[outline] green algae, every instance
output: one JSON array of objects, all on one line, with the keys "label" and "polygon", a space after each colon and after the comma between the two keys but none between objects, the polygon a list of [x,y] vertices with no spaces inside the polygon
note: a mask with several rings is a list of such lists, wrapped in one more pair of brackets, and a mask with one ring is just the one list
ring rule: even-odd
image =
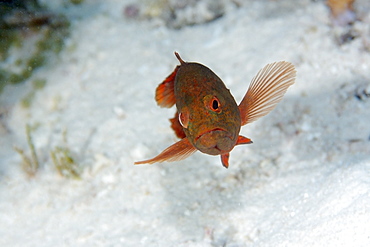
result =
[{"label": "green algae", "polygon": [[[34,71],[43,66],[54,58],[62,51],[65,46],[65,39],[70,35],[70,24],[67,18],[62,15],[57,15],[50,13],[44,14],[45,10],[41,7],[32,11],[36,19],[38,11],[44,15],[45,20],[39,23],[37,22],[33,23],[32,19],[27,23],[23,23],[13,26],[5,23],[3,19],[0,19],[0,94],[5,86],[11,84],[18,84],[23,82],[32,77]],[[0,18],[6,18],[4,13],[0,11]],[[6,14],[12,13],[7,10]]]},{"label": "green algae", "polygon": [[26,173],[28,175],[31,177],[35,176],[35,175],[39,168],[39,161],[35,148],[31,134],[31,133],[37,126],[30,127],[32,126],[28,124],[27,124],[25,130],[26,128],[26,135],[28,147],[30,151],[30,155],[27,155],[24,150],[21,149],[17,147],[14,147],[14,150],[21,156],[22,160],[21,166],[22,168]]}]

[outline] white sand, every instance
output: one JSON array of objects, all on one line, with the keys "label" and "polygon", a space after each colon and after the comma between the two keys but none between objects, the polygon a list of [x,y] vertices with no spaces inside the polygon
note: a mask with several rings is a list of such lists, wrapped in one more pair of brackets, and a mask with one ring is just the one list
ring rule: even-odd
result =
[{"label": "white sand", "polygon": [[[127,20],[122,15],[123,7],[131,1],[87,1],[81,6],[65,11],[74,17],[72,35],[60,59],[40,69],[35,76],[47,79],[47,86],[37,94],[30,109],[21,108],[19,101],[30,87],[7,87],[0,97],[0,106],[9,113],[2,119],[0,146],[0,246],[370,246],[370,98],[357,99],[354,95],[356,91],[370,90],[370,53],[364,48],[370,37],[369,14],[355,26],[362,36],[342,46],[336,44],[326,8],[322,2],[302,1],[257,1],[227,12],[225,16],[211,23],[172,30],[157,22]],[[267,63],[284,60],[294,63],[298,72],[296,84],[289,89],[283,100],[271,114],[243,128],[241,133],[255,142],[251,145],[237,147],[231,153],[229,169],[223,168],[219,158],[198,153],[180,162],[133,166],[134,161],[151,158],[176,141],[168,122],[175,110],[158,108],[153,98],[156,86],[179,64],[172,52],[177,50],[184,60],[199,62],[209,67],[221,77],[239,102],[246,91],[252,77]],[[58,145],[63,145],[62,130],[67,130],[68,146],[84,169],[82,180],[69,180],[58,175],[48,154],[49,150]],[[42,164],[35,178],[28,178],[20,167],[21,158],[11,147],[15,144],[27,150],[24,128],[26,123],[41,124],[32,135]]]}]

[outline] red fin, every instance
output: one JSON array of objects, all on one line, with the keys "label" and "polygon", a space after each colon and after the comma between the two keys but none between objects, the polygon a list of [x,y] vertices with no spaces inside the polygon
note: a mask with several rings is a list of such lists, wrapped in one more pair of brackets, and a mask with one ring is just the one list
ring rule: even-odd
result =
[{"label": "red fin", "polygon": [[134,163],[135,165],[148,163],[151,164],[159,162],[169,161],[167,162],[178,161],[187,158],[197,150],[189,141],[187,138],[183,138],[183,139],[177,142],[166,149],[154,158],[142,161],[136,162]]},{"label": "red fin", "polygon": [[171,125],[171,127],[174,131],[177,137],[181,139],[186,137],[185,133],[182,126],[179,121],[179,115],[177,111],[174,118],[170,119]]},{"label": "red fin", "polygon": [[296,73],[294,66],[291,63],[282,61],[269,64],[259,71],[257,75],[253,79],[246,94],[240,104],[239,109],[241,116],[241,126],[250,123],[267,114],[274,109],[278,102],[279,103],[290,85],[294,84]]},{"label": "red fin", "polygon": [[239,134],[238,139],[236,145],[246,144],[250,144],[254,142],[250,139],[240,135]]},{"label": "red fin", "polygon": [[156,92],[155,98],[159,106],[169,108],[173,106],[176,102],[175,96],[174,93],[174,83],[177,72],[180,67],[181,66],[177,66],[173,72],[157,87]]},{"label": "red fin", "polygon": [[229,164],[229,162],[228,164],[230,154],[228,153],[224,154],[221,155],[221,159],[222,165],[226,168],[228,168]]},{"label": "red fin", "polygon": [[[239,135],[238,138],[236,145],[245,144],[249,144],[253,143],[252,140],[243,136]],[[228,168],[229,164],[229,162],[228,164],[230,154],[228,153],[224,154],[221,155],[221,159],[222,165],[226,168]]]}]

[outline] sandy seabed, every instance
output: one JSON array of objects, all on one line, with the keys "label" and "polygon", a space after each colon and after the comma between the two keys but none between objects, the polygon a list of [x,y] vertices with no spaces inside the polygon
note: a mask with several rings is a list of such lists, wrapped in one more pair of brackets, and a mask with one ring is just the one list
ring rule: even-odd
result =
[{"label": "sandy seabed", "polygon": [[[168,28],[160,21],[125,19],[122,13],[128,1],[85,1],[82,5],[63,10],[72,18],[72,33],[60,58],[37,71],[35,77],[47,79],[46,88],[38,91],[30,109],[21,108],[20,100],[27,92],[29,84],[6,87],[0,98],[0,105],[8,112],[2,119],[0,143],[0,246],[370,246],[370,51],[370,14],[364,14],[354,27],[359,36],[351,41],[339,46],[325,5],[320,1],[247,1],[238,8],[230,8],[224,16],[212,22],[175,29]],[[173,51],[178,51],[184,60],[203,63],[221,77],[238,102],[242,99],[253,76],[267,63],[284,60],[292,62],[298,71],[296,81],[274,111],[256,122],[242,128],[241,134],[254,140],[252,145],[238,146],[231,152],[229,169],[223,168],[219,158],[198,153],[180,162],[135,166],[132,162],[153,157],[177,140],[167,119],[173,117],[175,110],[158,108],[154,100],[155,88],[178,64]],[[48,152],[57,145],[67,145],[83,169],[80,180],[68,179],[57,174]],[[13,144],[27,150],[25,127],[27,123],[39,125],[32,135],[42,165],[34,178],[29,178],[20,167],[21,158],[13,149]],[[63,140],[64,132],[68,143]]]}]

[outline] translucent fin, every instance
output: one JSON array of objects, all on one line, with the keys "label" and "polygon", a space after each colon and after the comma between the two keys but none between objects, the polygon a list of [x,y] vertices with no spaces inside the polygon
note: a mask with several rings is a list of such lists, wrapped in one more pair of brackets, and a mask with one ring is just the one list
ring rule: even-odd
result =
[{"label": "translucent fin", "polygon": [[157,103],[159,106],[169,108],[173,106],[176,102],[176,101],[174,93],[174,83],[177,72],[180,67],[181,66],[177,66],[173,72],[157,87],[156,92],[155,99]]},{"label": "translucent fin", "polygon": [[241,102],[239,106],[241,117],[241,126],[252,122],[267,114],[274,109],[278,102],[280,102],[286,91],[295,81],[296,72],[294,67],[295,66],[288,62],[282,61],[269,64],[259,71],[257,75],[253,79],[246,94]]},{"label": "translucent fin", "polygon": [[182,160],[188,157],[194,153],[197,149],[191,144],[187,138],[183,138],[183,139],[170,146],[157,156],[151,159],[146,160],[133,163],[135,164],[135,165],[148,163],[150,164],[167,161],[169,162]]}]

